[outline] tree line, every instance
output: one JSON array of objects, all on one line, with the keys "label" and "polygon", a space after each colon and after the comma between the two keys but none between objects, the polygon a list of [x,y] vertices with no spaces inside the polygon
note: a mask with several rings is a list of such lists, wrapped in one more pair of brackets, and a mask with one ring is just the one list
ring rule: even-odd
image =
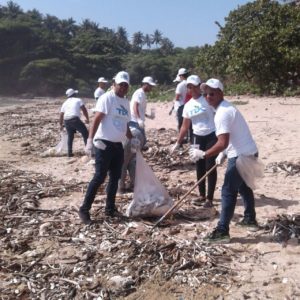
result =
[{"label": "tree line", "polygon": [[78,24],[72,19],[61,20],[54,16],[42,14],[35,9],[24,12],[21,7],[11,0],[4,6],[0,6],[0,94],[5,95],[29,94],[34,95],[61,95],[67,87],[73,87],[90,96],[98,76],[112,78],[120,69],[130,72],[132,84],[138,84],[143,76],[151,75],[159,82],[161,87],[171,84],[179,67],[184,67],[197,74],[204,80],[210,77],[217,77],[225,81],[229,91],[238,93],[281,94],[299,94],[300,50],[300,10],[299,1],[284,1],[258,0],[239,7],[229,13],[225,20],[225,25],[215,22],[219,29],[218,38],[214,45],[206,45],[199,47],[178,48],[157,29],[151,35],[138,31],[129,39],[125,27],[118,27],[116,31],[106,27],[101,27],[96,23],[87,19]]}]

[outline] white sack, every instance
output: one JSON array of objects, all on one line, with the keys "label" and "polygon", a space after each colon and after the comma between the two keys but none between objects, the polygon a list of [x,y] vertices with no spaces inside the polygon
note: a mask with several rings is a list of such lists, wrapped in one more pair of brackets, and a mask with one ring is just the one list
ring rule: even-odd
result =
[{"label": "white sack", "polygon": [[156,177],[155,175],[144,159],[140,151],[137,151],[136,156],[136,167],[135,180],[133,200],[128,207],[126,211],[126,215],[130,217],[144,216],[156,216],[160,217],[173,205],[173,201],[168,194],[165,188]]},{"label": "white sack", "polygon": [[257,187],[257,179],[262,178],[264,175],[264,165],[262,161],[257,157],[253,156],[254,155],[250,156],[241,155],[237,158],[236,165],[237,169],[240,175],[243,179],[249,188],[250,187],[254,191]]}]

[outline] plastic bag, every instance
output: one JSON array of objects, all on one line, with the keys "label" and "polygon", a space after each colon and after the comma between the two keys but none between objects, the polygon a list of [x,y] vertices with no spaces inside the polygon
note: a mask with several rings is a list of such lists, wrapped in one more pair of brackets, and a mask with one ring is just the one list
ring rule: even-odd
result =
[{"label": "plastic bag", "polygon": [[240,175],[243,179],[249,188],[250,187],[254,191],[257,187],[257,179],[262,178],[264,175],[264,165],[262,161],[257,157],[253,156],[255,155],[249,156],[241,155],[237,158],[236,165],[237,169]]},{"label": "plastic bag", "polygon": [[60,141],[55,147],[56,154],[63,154],[67,153],[68,149],[67,140],[68,142],[68,135],[66,131],[61,131],[60,136]]},{"label": "plastic bag", "polygon": [[156,177],[155,175],[144,159],[140,151],[137,151],[136,156],[136,171],[133,200],[129,205],[126,211],[126,215],[130,217],[144,216],[161,216],[168,211],[169,208],[173,205],[173,201],[164,187]]}]

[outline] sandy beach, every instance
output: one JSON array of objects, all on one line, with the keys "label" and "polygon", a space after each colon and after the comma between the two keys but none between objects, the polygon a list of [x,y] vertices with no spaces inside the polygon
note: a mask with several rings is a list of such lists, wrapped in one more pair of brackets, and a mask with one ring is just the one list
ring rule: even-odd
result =
[{"label": "sandy beach", "polygon": [[[259,155],[265,166],[264,176],[255,192],[257,221],[263,228],[257,232],[250,232],[234,225],[243,216],[243,206],[239,198],[230,229],[231,243],[225,246],[232,259],[223,262],[224,268],[231,270],[227,282],[191,283],[176,282],[178,272],[169,280],[162,280],[155,277],[135,283],[135,290],[127,294],[114,295],[111,299],[300,299],[300,256],[299,237],[292,235],[283,242],[276,241],[274,237],[275,232],[267,232],[263,226],[269,221],[281,215],[300,215],[300,149],[299,145],[300,127],[300,98],[238,96],[240,97],[225,97],[236,105],[247,121],[259,149]],[[74,269],[71,259],[82,256],[82,252],[76,253],[75,241],[67,245],[54,239],[57,234],[64,235],[57,226],[53,229],[56,210],[64,213],[58,217],[63,219],[64,229],[67,221],[70,226],[67,237],[77,237],[80,233],[86,236],[93,233],[97,238],[82,243],[80,247],[93,247],[99,251],[97,244],[102,238],[98,234],[106,225],[102,211],[105,194],[104,187],[98,194],[96,204],[92,211],[92,217],[99,221],[95,228],[88,229],[81,225],[76,212],[82,201],[86,187],[92,176],[94,167],[84,155],[82,138],[77,134],[74,143],[75,157],[41,155],[59,142],[59,109],[63,99],[29,99],[18,104],[12,103],[8,105],[3,97],[0,109],[1,128],[0,133],[1,145],[0,156],[1,170],[19,171],[45,175],[51,177],[59,187],[65,186],[67,193],[57,191],[46,197],[36,198],[35,208],[27,211],[27,216],[22,218],[24,210],[20,205],[13,209],[7,210],[6,193],[12,194],[6,179],[9,174],[1,175],[1,224],[0,243],[1,251],[4,255],[2,267],[0,271],[0,289],[4,290],[6,295],[19,295],[15,290],[23,290],[23,299],[32,299],[33,292],[21,275],[14,281],[17,276],[14,272],[22,273],[24,271],[7,267],[12,258],[21,259],[26,251],[18,252],[7,246],[9,242],[28,236],[27,252],[47,246],[47,252],[41,259],[43,266],[53,261],[53,257],[68,251],[70,262],[64,262]],[[174,115],[168,115],[173,103],[157,103],[148,103],[148,110],[155,107],[156,119],[146,121],[146,131],[148,135],[149,150],[144,152],[144,156],[156,175],[163,183],[175,201],[183,195],[196,180],[194,166],[189,163],[187,156],[181,159],[178,153],[176,164],[171,168],[164,168],[163,164],[158,165],[150,152],[157,148],[167,150],[176,138],[176,121]],[[210,217],[196,222],[185,222],[175,219],[163,227],[155,230],[156,239],[170,238],[177,243],[193,241],[201,243],[203,237],[217,224],[220,207],[220,192],[227,162],[218,169],[218,177],[214,209],[204,212]],[[128,220],[126,221],[108,223],[116,233],[123,233],[122,238],[127,240],[131,238],[143,241],[142,232],[151,226],[149,222]],[[131,193],[124,196],[118,196],[117,205],[123,213],[133,197]],[[188,197],[180,210],[184,213],[192,208],[191,200],[198,195],[194,192]],[[28,217],[32,213],[32,220],[38,220],[32,232],[24,232],[30,228]],[[101,291],[105,287],[114,289],[107,277],[101,281]],[[82,287],[77,292],[83,291],[84,272],[81,277],[71,277]],[[39,234],[41,226],[47,222],[51,224],[46,234]],[[90,113],[94,104],[92,99],[84,99]],[[90,290],[89,299],[96,299],[99,290]],[[50,215],[43,216],[37,209],[50,211]],[[93,255],[88,262],[94,266]],[[56,278],[70,278],[59,274]],[[49,274],[50,282],[56,282]],[[54,285],[54,289],[59,289],[59,285]],[[20,221],[14,221],[17,215]]]}]

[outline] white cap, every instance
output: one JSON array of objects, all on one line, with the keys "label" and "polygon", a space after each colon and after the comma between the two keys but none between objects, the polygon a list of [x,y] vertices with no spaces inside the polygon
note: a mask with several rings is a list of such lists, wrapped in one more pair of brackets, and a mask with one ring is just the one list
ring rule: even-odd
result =
[{"label": "white cap", "polygon": [[173,82],[180,82],[181,80],[181,79],[178,74],[175,79],[174,78]]},{"label": "white cap", "polygon": [[116,84],[125,83],[129,84],[130,78],[129,80],[129,75],[128,73],[124,71],[120,71],[120,73],[119,71],[115,77],[115,82]]},{"label": "white cap", "polygon": [[200,87],[203,91],[207,86],[214,89],[220,89],[222,92],[224,88],[223,85],[220,80],[213,78],[209,79],[206,83],[202,83]]},{"label": "white cap", "polygon": [[190,84],[191,84],[195,86],[198,86],[201,82],[201,80],[199,76],[195,75],[191,75],[187,78],[187,82],[185,83]]},{"label": "white cap", "polygon": [[65,95],[66,93],[67,97],[69,97],[73,95],[73,94],[77,94],[78,92],[78,90],[75,90],[71,88],[70,88],[66,91]]},{"label": "white cap", "polygon": [[100,77],[99,79],[98,77],[98,83],[103,82],[103,83],[107,83],[109,81],[105,80],[105,78],[104,77]]},{"label": "white cap", "polygon": [[188,73],[188,71],[184,68],[180,68],[178,71],[178,72],[177,76],[184,75]]},{"label": "white cap", "polygon": [[143,78],[142,83],[146,83],[152,86],[156,86],[156,84],[153,79],[152,77],[148,76],[147,76]]}]

